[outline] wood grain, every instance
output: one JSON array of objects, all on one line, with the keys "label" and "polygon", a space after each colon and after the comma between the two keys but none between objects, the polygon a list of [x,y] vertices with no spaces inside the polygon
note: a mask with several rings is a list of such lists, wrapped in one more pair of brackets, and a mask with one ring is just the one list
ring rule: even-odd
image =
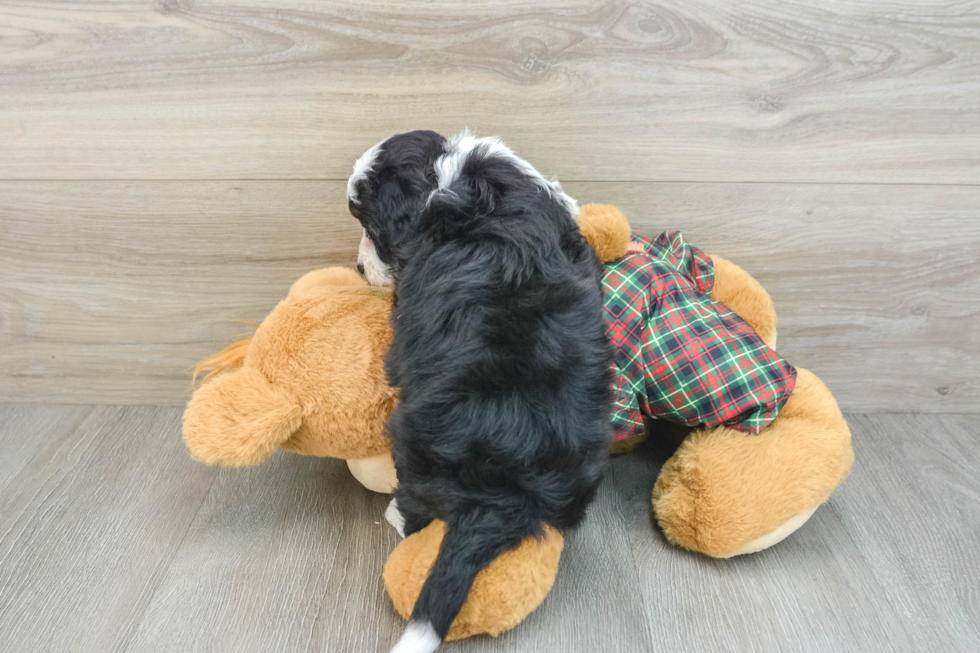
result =
[{"label": "wood grain", "polygon": [[628,653],[660,650],[658,634],[651,628],[645,613],[643,595],[637,583],[639,576],[632,563],[632,552],[624,528],[624,502],[611,483],[601,485],[584,523],[567,537],[554,586],[542,605],[516,628],[494,639],[485,637],[465,640],[457,644],[459,653],[501,653],[513,651],[552,651]]},{"label": "wood grain", "polygon": [[[346,211],[343,182],[105,182],[0,182],[0,397],[10,400],[80,403],[103,402],[181,405],[188,397],[189,367],[249,328],[229,319],[262,320],[300,275],[322,265],[354,265],[359,227]],[[735,261],[756,276],[772,294],[781,317],[779,348],[789,360],[822,376],[847,411],[980,412],[980,248],[980,188],[971,186],[879,185],[624,183],[572,183],[566,185],[579,200],[613,202],[622,207],[638,231],[652,236],[666,229],[681,229],[694,244]]]},{"label": "wood grain", "polygon": [[971,570],[980,567],[980,554],[974,544],[980,531],[980,488],[976,476],[980,430],[972,416],[861,415],[849,418],[857,460],[851,476],[797,533],[771,550],[727,560],[710,560],[670,548],[658,533],[651,537],[650,490],[663,457],[646,460],[634,455],[615,460],[612,480],[632,505],[627,531],[652,627],[663,650],[921,651],[926,650],[974,650],[980,643],[978,582]]},{"label": "wood grain", "polygon": [[615,203],[629,215],[636,230],[649,235],[676,228],[705,251],[726,257],[753,274],[772,295],[779,317],[778,351],[794,364],[811,370],[826,382],[846,411],[925,412],[980,412],[980,324],[980,189],[971,186],[945,187],[870,185],[702,184],[587,184],[575,187],[579,197]]},{"label": "wood grain", "polygon": [[303,457],[282,452],[258,468],[222,470],[169,568],[127,651],[386,651],[396,639],[400,621],[384,591],[381,575],[386,555],[397,544],[398,536],[382,518],[388,498],[366,491],[350,475],[343,461]]},{"label": "wood grain", "polygon": [[[875,573],[884,590],[877,602],[890,604],[899,616],[913,651],[935,647],[935,642],[950,641],[949,650],[972,650],[980,647],[980,584],[973,570],[980,569],[980,549],[973,544],[980,541],[980,489],[977,472],[980,467],[980,426],[973,416],[941,416],[937,419],[918,415],[887,417],[856,415],[848,420],[855,434],[855,468],[841,495],[841,500],[852,498],[846,511],[837,503],[835,528],[846,530],[849,539]],[[924,542],[942,542],[943,555],[927,555],[922,548]]]},{"label": "wood grain", "polygon": [[0,441],[9,442],[14,428],[23,440],[44,443],[25,466],[0,482],[0,651],[112,651],[124,648],[209,488],[215,472],[189,460],[179,436],[179,410],[141,407],[88,409],[83,420],[77,411],[47,407],[28,411],[32,419],[7,406],[0,406]]},{"label": "wood grain", "polygon": [[[352,479],[342,461],[308,458],[282,453],[255,470],[222,470],[175,557],[127,650],[133,653],[195,650],[248,652],[289,651],[388,651],[405,627],[384,590],[381,575],[384,562],[399,540],[382,516],[389,497],[368,492]],[[603,491],[590,518],[592,526],[570,538],[555,587],[544,603],[524,624],[496,639],[480,638],[450,646],[461,651],[559,650],[585,653],[600,650],[622,653],[653,649],[632,568],[621,563],[630,557],[613,494]]]},{"label": "wood grain", "polygon": [[188,371],[198,359],[251,328],[230,319],[261,319],[283,298],[292,282],[308,270],[332,264],[354,265],[359,232],[352,217],[340,218],[341,184],[311,183],[101,182],[65,185],[45,183],[4,184],[0,197],[0,315],[4,321],[0,343],[4,381],[0,382],[0,397],[76,403],[100,400],[115,403],[182,404],[191,382]]},{"label": "wood grain", "polygon": [[897,620],[895,611],[875,600],[883,589],[852,546],[847,546],[847,532],[832,531],[836,524],[826,518],[829,506],[822,507],[803,529],[775,549],[727,561],[711,560],[672,548],[652,523],[650,513],[651,489],[659,468],[648,468],[634,457],[616,461],[612,472],[618,488],[630,497],[632,519],[626,526],[651,625],[663,650],[694,650],[690,643],[697,642],[700,650],[724,651],[769,650],[820,651],[858,650],[910,650],[903,629],[894,629]]},{"label": "wood grain", "polygon": [[312,3],[301,0],[161,0],[4,3],[0,12],[0,179],[344,179],[355,157],[380,138],[405,129],[428,127],[449,133],[467,125],[485,134],[499,134],[543,171],[565,180],[613,180],[980,183],[980,100],[978,3],[972,0],[936,2],[833,0],[819,4],[775,1],[663,0],[653,3],[613,0],[395,3],[389,0]]},{"label": "wood grain", "polygon": [[[398,538],[381,517],[388,498],[363,490],[340,462],[279,453],[258,468],[215,471],[190,461],[178,437],[180,409],[145,407],[77,407],[0,405],[0,447],[39,441],[32,454],[20,454],[20,465],[0,465],[0,646],[3,651],[151,652],[158,651],[387,651],[405,626],[383,591],[380,569]],[[980,425],[969,415],[849,415],[857,459],[851,476],[799,531],[769,551],[725,561],[710,559],[669,546],[651,519],[651,489],[661,464],[673,452],[670,442],[653,439],[631,454],[615,458],[582,527],[567,538],[555,586],[541,606],[516,628],[496,638],[478,637],[446,645],[446,652],[667,651],[698,653],[705,651],[970,651],[980,649],[980,552],[974,544],[980,536]]]},{"label": "wood grain", "polygon": [[39,411],[36,407],[23,405],[0,405],[0,485],[0,493],[4,492],[5,487],[37,453],[52,441],[62,439],[66,434],[77,429],[79,422],[91,413],[94,408],[86,406],[51,406],[49,410]]}]

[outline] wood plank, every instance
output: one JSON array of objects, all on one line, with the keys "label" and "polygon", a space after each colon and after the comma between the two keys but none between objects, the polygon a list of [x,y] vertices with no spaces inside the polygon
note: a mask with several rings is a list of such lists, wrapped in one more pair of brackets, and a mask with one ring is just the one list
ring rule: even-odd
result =
[{"label": "wood plank", "polygon": [[399,537],[382,518],[388,498],[365,490],[350,475],[343,461],[299,456],[282,452],[257,468],[222,470],[161,583],[127,651],[386,651],[395,638],[401,620],[386,597],[381,578],[383,564]]},{"label": "wood plank", "polygon": [[[280,453],[258,468],[218,472],[189,461],[177,436],[179,411],[170,408],[0,406],[0,443],[12,442],[11,431],[47,441],[0,492],[0,649],[14,651],[334,651],[387,650],[405,625],[385,597],[380,578],[382,565],[398,538],[381,518],[387,499],[358,487],[341,462]],[[727,561],[709,559],[669,546],[650,519],[650,492],[661,462],[671,454],[670,443],[652,441],[636,452],[615,459],[583,526],[569,537],[555,586],[545,602],[521,625],[497,638],[475,638],[450,645],[461,653],[512,651],[707,651],[976,650],[980,645],[980,586],[971,571],[980,566],[980,551],[973,545],[980,535],[980,430],[973,415],[849,415],[857,458],[853,474],[802,529],[772,550]]]},{"label": "wood plank", "polygon": [[826,382],[846,412],[979,412],[980,404],[980,328],[980,193],[976,187],[938,187],[871,185],[701,184],[624,184],[575,185],[579,197],[618,204],[641,234],[655,234],[677,228],[703,250],[728,258],[754,275],[772,295],[779,317],[778,351],[794,364],[811,370]]},{"label": "wood plank", "polygon": [[[355,482],[342,462],[281,453],[256,469],[222,470],[139,626],[128,652],[191,650],[228,651],[386,651],[399,637],[406,624],[393,609],[381,582],[382,566],[399,539],[382,517],[389,497],[370,493]],[[556,586],[543,605],[522,625],[497,639],[479,638],[452,645],[458,651],[560,650],[578,652],[652,650],[652,644],[638,597],[625,539],[613,495],[606,490],[600,497],[584,530],[569,539]],[[625,595],[632,597],[629,606],[618,605]],[[609,639],[610,631],[622,634]]]},{"label": "wood plank", "polygon": [[660,650],[658,634],[648,624],[642,591],[638,585],[639,576],[632,562],[631,544],[627,539],[624,527],[630,507],[610,482],[603,482],[584,522],[568,536],[553,589],[541,606],[516,628],[496,638],[473,638],[454,645],[460,653],[487,653],[551,651],[629,653]]},{"label": "wood plank", "polygon": [[52,0],[0,6],[0,178],[5,179],[344,179],[356,155],[388,134],[423,126],[449,133],[467,125],[484,134],[499,134],[545,172],[567,180],[614,180],[980,183],[980,77],[975,73],[980,44],[977,1],[910,3],[900,1],[831,0],[824,2],[666,0],[653,4],[601,0],[457,3],[446,0],[407,5],[387,1],[310,3],[303,0],[161,0],[151,3]]},{"label": "wood plank", "polygon": [[189,370],[195,362],[250,328],[229,320],[263,318],[285,295],[291,283],[308,270],[333,264],[355,264],[359,229],[352,218],[338,214],[343,195],[340,183],[114,182],[71,184],[45,183],[0,184],[0,311],[5,324],[0,334],[0,398],[69,403],[101,402],[180,405],[189,397]]},{"label": "wood plank", "polygon": [[[214,478],[215,472],[191,461],[179,437],[180,411],[172,408],[130,407],[97,407],[73,428],[62,428],[5,486],[0,497],[0,649],[7,651],[119,651],[125,646]],[[52,427],[52,414],[65,411],[41,406],[28,409],[34,414],[35,438],[45,439],[44,429]],[[2,421],[5,441],[10,429],[25,422],[20,418]],[[0,413],[8,415],[15,409],[0,405]]]},{"label": "wood plank", "polygon": [[855,435],[856,466],[842,493],[841,502],[848,500],[848,510],[836,503],[838,519],[884,589],[883,596],[900,615],[913,650],[980,650],[980,580],[974,570],[980,569],[980,485],[980,426],[972,415],[925,416],[921,415],[854,415],[848,421]]},{"label": "wood plank", "polygon": [[976,475],[980,434],[972,417],[881,415],[850,417],[857,460],[851,476],[801,530],[771,550],[726,561],[709,559],[672,548],[650,524],[650,491],[664,457],[627,456],[614,461],[612,479],[634,508],[627,530],[652,628],[663,651],[733,650],[782,651],[901,650],[976,650],[980,643],[977,613],[980,603],[976,574],[980,558],[975,546],[980,522],[980,487]]},{"label": "wood plank", "polygon": [[[300,275],[319,266],[354,263],[359,227],[346,211],[343,182],[197,182],[0,182],[0,396],[7,400],[77,403],[138,403],[180,405],[188,398],[189,367],[248,328],[230,319],[262,320]],[[781,316],[779,349],[791,361],[822,376],[847,411],[980,412],[980,311],[980,188],[965,186],[820,185],[802,184],[570,183],[566,186],[580,200],[618,203],[644,235],[680,228],[694,244],[735,261],[756,276],[771,292]]]},{"label": "wood plank", "polygon": [[61,439],[68,433],[77,429],[80,422],[92,412],[93,408],[82,406],[51,406],[44,408],[34,406],[15,404],[0,404],[0,490],[1,495],[6,487],[35,455],[51,442]]}]

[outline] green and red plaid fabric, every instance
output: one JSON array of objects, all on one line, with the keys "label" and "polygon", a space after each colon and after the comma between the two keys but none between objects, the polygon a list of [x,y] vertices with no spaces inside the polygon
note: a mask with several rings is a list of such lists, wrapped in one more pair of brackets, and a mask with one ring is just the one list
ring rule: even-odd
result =
[{"label": "green and red plaid fabric", "polygon": [[759,433],[772,422],[793,391],[797,370],[764,343],[752,327],[733,311],[710,297],[714,282],[714,267],[711,258],[685,241],[680,232],[664,232],[653,242],[635,235],[632,242],[642,246],[643,252],[630,252],[622,258],[606,265],[603,280],[607,332],[616,350],[615,401],[612,421],[617,442],[643,435],[643,417],[658,418],[693,427],[724,426],[748,433]]}]

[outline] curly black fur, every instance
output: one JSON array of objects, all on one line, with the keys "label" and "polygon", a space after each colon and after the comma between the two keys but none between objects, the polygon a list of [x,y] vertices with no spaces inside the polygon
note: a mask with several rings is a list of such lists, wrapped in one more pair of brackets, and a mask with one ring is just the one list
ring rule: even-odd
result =
[{"label": "curly black fur", "polygon": [[386,359],[389,382],[399,389],[401,402],[388,423],[399,484],[395,496],[409,535],[438,517],[448,523],[447,537],[415,607],[412,622],[429,622],[441,640],[465,600],[477,571],[547,523],[561,530],[577,526],[596,491],[610,442],[610,421],[612,352],[605,335],[598,259],[581,235],[566,205],[508,157],[479,146],[470,151],[451,183],[439,190],[434,165],[448,144],[439,134],[419,131],[395,136],[382,143],[369,173],[356,184],[357,200],[350,205],[395,278],[394,338]]}]

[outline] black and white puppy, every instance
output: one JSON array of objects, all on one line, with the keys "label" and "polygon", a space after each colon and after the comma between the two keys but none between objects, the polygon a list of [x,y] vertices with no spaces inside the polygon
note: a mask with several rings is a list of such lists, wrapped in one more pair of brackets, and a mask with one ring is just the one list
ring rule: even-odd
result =
[{"label": "black and white puppy", "polygon": [[400,404],[388,423],[399,484],[387,517],[408,536],[438,517],[449,525],[440,552],[418,599],[407,630],[393,651],[407,653],[436,651],[466,599],[476,574],[487,564],[528,536],[541,534],[544,523],[563,531],[579,524],[595,492],[609,449],[612,351],[605,336],[599,262],[576,226],[577,205],[568,195],[495,138],[478,138],[466,131],[448,140],[429,130],[395,135],[369,149],[357,162],[348,186],[349,208],[365,229],[358,264],[371,284],[395,284],[394,337],[386,361],[389,382],[400,390]]}]

